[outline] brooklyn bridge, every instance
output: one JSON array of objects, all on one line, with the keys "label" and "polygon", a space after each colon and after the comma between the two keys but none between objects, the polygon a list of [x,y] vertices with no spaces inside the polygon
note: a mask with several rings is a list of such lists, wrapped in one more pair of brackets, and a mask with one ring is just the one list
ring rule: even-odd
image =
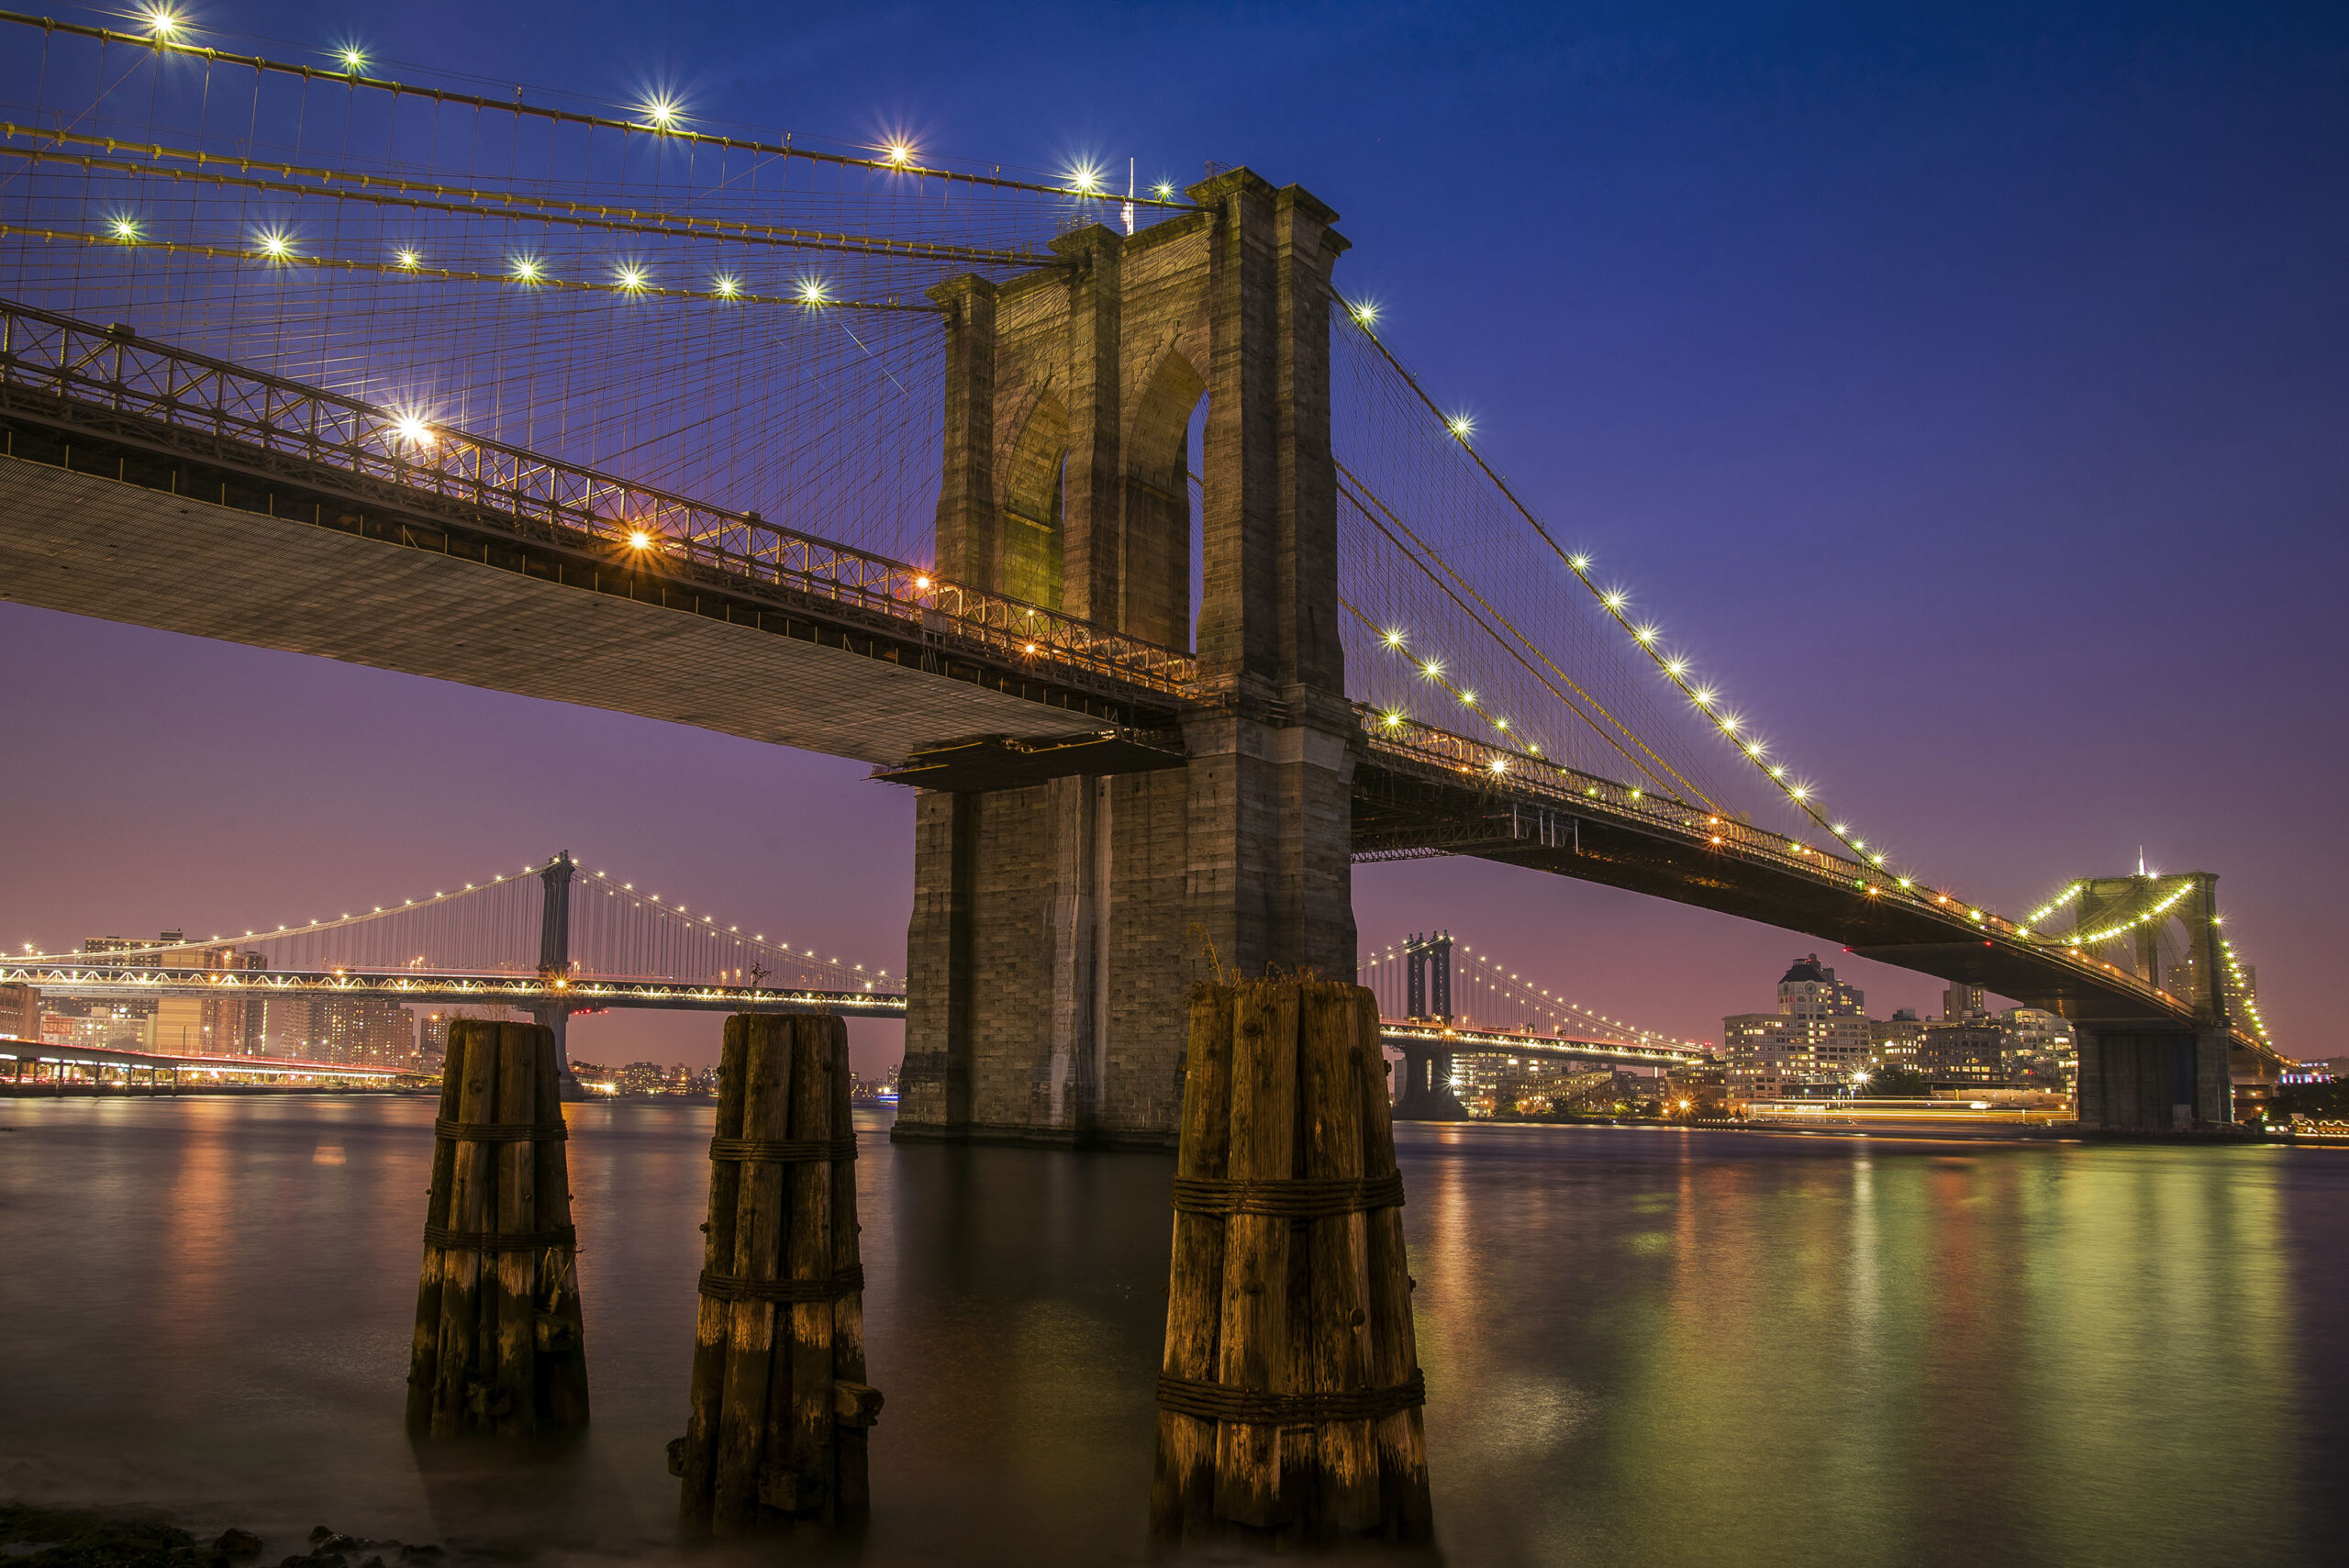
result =
[{"label": "brooklyn bridge", "polygon": [[[914,911],[894,977],[818,965],[792,1005],[903,1013],[907,1033],[899,1139],[1170,1142],[1180,1095],[1186,993],[1202,976],[1359,969],[1351,868],[1363,861],[1449,854],[1605,884],[1815,936],[1860,955],[2056,1011],[2076,1028],[2084,1126],[2161,1132],[2231,1123],[2232,1078],[2277,1069],[2207,871],[2156,878],[2051,866],[2047,907],[1999,912],[1960,895],[1929,869],[1934,847],[1880,843],[1852,803],[1757,731],[1720,673],[1695,666],[1655,603],[1542,517],[1382,336],[1379,306],[1347,289],[1340,216],[1301,186],[1225,167],[1179,188],[1084,165],[1053,181],[930,161],[909,142],[851,150],[707,128],[664,98],[612,116],[398,83],[350,61],[292,62],[139,33],[0,14],[39,72],[38,112],[1,128],[0,593],[18,603],[614,710],[859,761],[917,799]],[[764,982],[696,973],[703,1004],[576,973],[549,916],[516,1000],[560,1017],[572,1005],[742,1005]],[[293,970],[328,983],[423,985],[389,955]],[[71,955],[34,955],[5,978],[67,984]],[[2192,995],[2164,990],[2163,940],[2191,956]],[[226,984],[153,970],[148,985]],[[563,857],[515,880],[542,888]]]}]

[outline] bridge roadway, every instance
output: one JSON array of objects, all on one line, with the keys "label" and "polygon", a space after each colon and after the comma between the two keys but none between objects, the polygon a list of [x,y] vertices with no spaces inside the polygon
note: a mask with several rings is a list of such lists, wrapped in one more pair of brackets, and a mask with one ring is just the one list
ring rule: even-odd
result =
[{"label": "bridge roadway", "polygon": [[[297,972],[0,962],[0,984],[29,984],[46,993],[90,999],[153,1000],[168,997],[372,996],[404,1004],[467,1004],[526,1008],[561,1003],[583,1009],[609,1007],[744,1012],[825,1011],[849,1017],[904,1019],[907,1003],[901,993],[693,985],[665,980],[576,978],[550,981],[535,975],[393,972]],[[1453,1054],[1518,1053],[1665,1066],[1702,1062],[1700,1053],[1666,1048],[1391,1019],[1382,1023],[1382,1040],[1395,1049],[1429,1044]]]},{"label": "bridge roadway", "polygon": [[[1179,765],[1191,657],[1017,602],[934,581],[919,569],[450,430],[411,439],[390,411],[47,312],[0,304],[0,598],[664,719],[877,763],[883,778],[938,787],[986,787]],[[2191,1028],[2194,1008],[2124,970],[1870,866],[1662,797],[1365,708],[1353,787],[1356,857],[1456,852],[1629,889],[1811,934],[1863,956],[1987,989],[2091,1026]],[[2232,1054],[2272,1070],[2275,1054],[2238,1029]]]},{"label": "bridge roadway", "polygon": [[15,1081],[23,1084],[25,1069],[50,1066],[121,1070],[125,1074],[146,1070],[150,1086],[160,1086],[159,1073],[169,1071],[174,1086],[180,1084],[183,1073],[270,1079],[309,1078],[390,1086],[404,1083],[422,1084],[429,1075],[405,1069],[278,1058],[140,1051],[110,1047],[77,1046],[0,1038],[0,1061],[13,1064]]},{"label": "bridge roadway", "polygon": [[576,1009],[625,1008],[740,1012],[830,1012],[848,1017],[904,1018],[907,1004],[901,993],[695,984],[662,979],[577,976],[550,979],[534,974],[473,974],[416,971],[391,972],[247,970],[0,962],[0,984],[17,984],[82,998],[151,1000],[166,997],[243,998],[347,996],[373,997],[403,1004],[467,1004],[526,1008],[561,1004]]}]

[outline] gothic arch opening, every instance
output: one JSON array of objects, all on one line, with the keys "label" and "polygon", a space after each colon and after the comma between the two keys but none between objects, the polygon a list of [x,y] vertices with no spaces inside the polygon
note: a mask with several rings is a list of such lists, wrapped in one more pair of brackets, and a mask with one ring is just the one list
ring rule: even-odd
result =
[{"label": "gothic arch opening", "polygon": [[1065,478],[1069,422],[1065,408],[1058,398],[1045,393],[1037,398],[1001,470],[1002,591],[1011,596],[1056,609],[1063,606]]},{"label": "gothic arch opening", "polygon": [[1184,354],[1171,350],[1162,357],[1136,402],[1126,438],[1126,557],[1121,625],[1130,634],[1171,646],[1188,648],[1193,644],[1193,571],[1197,529],[1189,476],[1192,466],[1190,430],[1205,390],[1205,380]]}]

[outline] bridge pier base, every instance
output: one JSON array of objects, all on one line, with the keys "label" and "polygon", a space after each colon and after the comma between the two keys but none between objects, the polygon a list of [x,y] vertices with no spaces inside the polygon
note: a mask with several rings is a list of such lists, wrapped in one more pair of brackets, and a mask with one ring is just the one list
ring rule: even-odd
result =
[{"label": "bridge pier base", "polygon": [[1453,1056],[1452,1052],[1406,1044],[1404,1048],[1404,1073],[1393,1111],[1394,1120],[1457,1121],[1468,1119],[1468,1113],[1452,1087]]},{"label": "bridge pier base", "polygon": [[2190,1030],[2159,1030],[2114,1027],[2076,1029],[2078,1056],[2077,1101],[2079,1126],[2085,1130],[2143,1134],[2187,1133],[2233,1123],[2229,1031],[2213,1024]]}]

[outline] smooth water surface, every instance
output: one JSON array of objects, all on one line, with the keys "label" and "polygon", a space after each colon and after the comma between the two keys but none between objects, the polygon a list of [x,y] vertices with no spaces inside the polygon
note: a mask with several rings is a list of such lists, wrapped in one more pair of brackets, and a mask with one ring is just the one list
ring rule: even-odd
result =
[{"label": "smooth water surface", "polygon": [[[1632,1129],[1484,1127],[1401,1129],[1437,1523],[1449,1563],[1772,1563],[2281,1564],[2341,1561],[2349,1491],[2349,1151],[1982,1143]],[[312,1525],[564,1561],[666,1561],[675,1556],[664,1443],[682,1431],[712,1108],[657,1103],[569,1106],[595,1417],[588,1440],[570,1452],[417,1454],[400,1424],[435,1102],[425,1098],[0,1101],[0,1498],[160,1507],[199,1529],[245,1523],[272,1536],[272,1561]],[[1167,1158],[889,1145],[881,1120],[859,1118],[870,1364],[888,1401],[872,1444],[875,1519],[861,1557],[870,1563],[1141,1562],[1169,1228]]]}]

